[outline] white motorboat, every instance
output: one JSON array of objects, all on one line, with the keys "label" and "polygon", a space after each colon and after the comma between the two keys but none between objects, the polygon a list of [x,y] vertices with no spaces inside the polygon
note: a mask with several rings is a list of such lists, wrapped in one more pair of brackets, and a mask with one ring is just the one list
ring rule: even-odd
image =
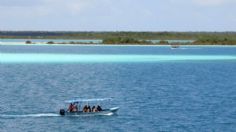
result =
[{"label": "white motorboat", "polygon": [[[63,116],[72,116],[79,115],[83,116],[96,115],[111,115],[116,114],[116,113],[119,109],[119,107],[103,108],[101,108],[100,104],[99,106],[99,102],[104,101],[110,101],[113,99],[111,98],[100,98],[96,99],[78,99],[65,101],[65,103],[69,104],[69,105],[68,109],[60,109],[59,114]],[[94,103],[96,103],[96,107],[94,104],[92,108],[93,109],[91,109],[89,104],[93,104]],[[80,109],[82,105],[83,109]]]}]

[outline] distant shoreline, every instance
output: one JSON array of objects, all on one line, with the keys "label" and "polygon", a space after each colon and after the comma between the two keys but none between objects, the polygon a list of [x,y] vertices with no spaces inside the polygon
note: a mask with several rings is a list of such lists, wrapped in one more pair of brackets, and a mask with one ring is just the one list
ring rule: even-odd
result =
[{"label": "distant shoreline", "polygon": [[[157,46],[166,45],[178,47],[178,46],[189,45],[235,45],[236,47],[236,40],[231,40],[226,38],[222,39],[212,39],[192,40],[142,40],[130,38],[111,38],[113,39],[96,40],[80,39],[76,40],[72,40],[68,39],[69,40],[61,39],[38,39],[40,41],[35,41],[36,39],[0,39],[0,40],[0,44],[6,44],[11,45],[13,44],[18,45],[16,44],[25,45],[142,45]],[[6,41],[3,41],[1,41],[1,40],[5,40]],[[11,41],[7,41],[6,40],[10,40]],[[15,41],[18,40],[20,41]]]},{"label": "distant shoreline", "polygon": [[[35,42],[30,40],[48,40],[47,44],[89,44],[89,45],[93,44],[112,45],[177,45],[217,45],[236,45],[236,32],[68,32],[60,31],[62,32],[32,31],[0,31],[0,39],[4,40],[7,39],[21,39],[25,40],[27,44],[36,43],[42,43],[40,42]],[[83,41],[84,40],[92,40],[90,41]]]},{"label": "distant shoreline", "polygon": [[[42,42],[38,41],[30,41],[26,39],[21,39],[25,41],[26,42],[16,41],[1,41],[1,38],[0,41],[0,45],[52,45],[50,46],[57,45],[64,45],[62,46],[70,45],[74,46],[78,45],[83,46],[93,45],[91,46],[100,45],[107,46],[105,45],[112,46],[152,46],[172,46],[173,48],[177,48],[181,46],[236,46],[236,44],[227,44],[226,42],[223,44],[219,43],[219,42],[215,44],[201,43],[196,43],[196,41],[191,40],[188,42],[181,42],[186,40],[175,40],[176,42],[168,42],[173,40],[151,40],[143,41],[133,40],[127,43],[124,42],[119,40],[118,42],[106,43],[102,43],[105,41],[98,40],[94,42],[92,39],[91,41],[86,39],[87,40],[80,39],[80,41],[63,41],[59,42],[55,39],[56,40],[50,39],[39,39],[42,40]],[[6,39],[9,40],[20,40],[18,39]],[[153,41],[158,41],[156,42],[151,42]],[[45,40],[47,40],[48,41],[43,41]],[[31,39],[34,40],[36,39]],[[164,43],[161,42],[163,41]],[[190,41],[192,41],[191,43]]]},{"label": "distant shoreline", "polygon": [[[63,44],[57,43],[51,44],[43,43],[39,43],[27,44],[23,42],[3,42],[1,43],[0,41],[0,47],[1,45],[8,46],[125,46],[123,47],[128,46],[148,46],[152,47],[150,46],[161,47],[170,47],[174,45],[172,44],[100,44],[102,43],[96,44]],[[214,44],[216,45],[208,44],[209,45],[205,44],[180,44],[177,46],[182,47],[187,46],[191,47],[191,46],[195,47],[193,46],[199,47],[197,46],[204,47],[213,47],[217,46],[222,47],[236,47],[236,45],[228,45]]]}]

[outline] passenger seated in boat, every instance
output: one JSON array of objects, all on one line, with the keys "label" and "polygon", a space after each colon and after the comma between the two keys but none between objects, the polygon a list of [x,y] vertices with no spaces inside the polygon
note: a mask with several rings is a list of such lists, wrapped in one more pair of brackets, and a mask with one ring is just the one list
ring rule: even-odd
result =
[{"label": "passenger seated in boat", "polygon": [[97,111],[102,111],[102,109],[99,105],[97,107]]},{"label": "passenger seated in boat", "polygon": [[72,112],[73,110],[73,104],[71,102],[68,109],[69,112]]},{"label": "passenger seated in boat", "polygon": [[72,108],[72,112],[77,112],[78,110],[78,108],[76,104],[74,104]]},{"label": "passenger seated in boat", "polygon": [[87,111],[87,112],[91,112],[91,109],[89,105]]},{"label": "passenger seated in boat", "polygon": [[97,112],[96,107],[94,105],[92,108],[92,112]]},{"label": "passenger seated in boat", "polygon": [[88,106],[86,104],[83,109],[83,112],[87,112],[88,108]]}]

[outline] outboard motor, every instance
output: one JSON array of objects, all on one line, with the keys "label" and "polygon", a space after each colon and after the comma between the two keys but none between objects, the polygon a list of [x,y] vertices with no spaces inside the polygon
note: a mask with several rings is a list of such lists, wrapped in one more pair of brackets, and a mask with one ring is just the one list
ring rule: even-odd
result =
[{"label": "outboard motor", "polygon": [[60,109],[60,113],[59,111],[60,115],[64,116],[62,115],[65,115],[65,110],[64,109]]}]

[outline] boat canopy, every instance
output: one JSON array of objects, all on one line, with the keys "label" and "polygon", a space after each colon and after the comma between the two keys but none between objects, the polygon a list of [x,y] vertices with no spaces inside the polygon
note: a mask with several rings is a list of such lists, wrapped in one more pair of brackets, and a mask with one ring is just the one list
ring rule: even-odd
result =
[{"label": "boat canopy", "polygon": [[111,98],[98,98],[94,99],[80,99],[68,100],[64,102],[67,103],[73,103],[86,102],[91,102],[104,101],[108,101],[113,99]]}]

